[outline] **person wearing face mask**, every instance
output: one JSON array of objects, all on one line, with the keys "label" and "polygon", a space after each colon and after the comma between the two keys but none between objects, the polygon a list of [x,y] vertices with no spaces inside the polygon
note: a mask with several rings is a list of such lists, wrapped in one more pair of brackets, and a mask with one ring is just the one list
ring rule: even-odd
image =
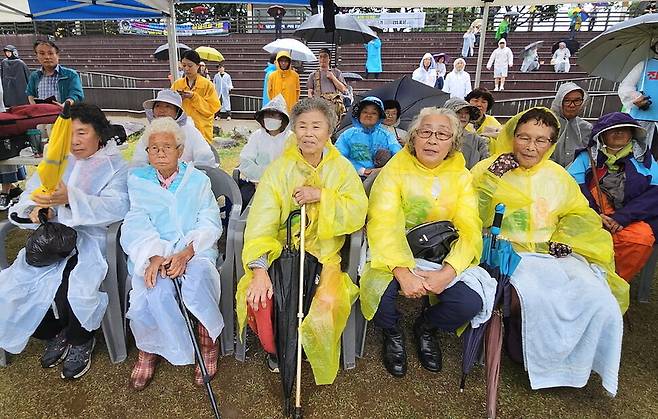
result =
[{"label": "person wearing face mask", "polygon": [[[201,133],[195,126],[191,118],[188,118],[182,108],[182,100],[179,94],[169,89],[165,89],[160,91],[155,99],[147,100],[143,104],[148,121],[151,122],[156,119],[168,117],[176,121],[183,131],[184,137],[184,147],[180,161],[192,163],[196,166],[204,166],[217,167],[219,162],[216,161],[211,146],[204,138]],[[148,164],[147,139],[142,135],[135,148],[131,163],[135,166],[139,166]]]},{"label": "person wearing face mask", "polygon": [[252,133],[240,154],[240,161],[239,168],[241,176],[239,184],[244,206],[249,203],[255,192],[256,187],[264,171],[268,165],[282,154],[288,137],[290,133],[289,116],[283,95],[278,95],[255,114],[255,118],[262,127]]},{"label": "person wearing face mask", "polygon": [[367,176],[385,165],[390,158],[402,148],[394,136],[381,125],[385,118],[384,105],[379,98],[369,95],[352,108],[352,126],[341,134],[336,143],[336,147],[343,156],[350,160],[360,176]]},{"label": "person wearing face mask", "polygon": [[464,98],[472,90],[470,74],[465,71],[465,61],[461,58],[457,58],[453,64],[453,70],[447,75],[442,89],[444,93],[449,93],[451,98],[455,97]]},{"label": "person wearing face mask", "polygon": [[286,102],[288,113],[299,100],[300,96],[300,81],[298,73],[291,67],[292,61],[290,53],[286,51],[280,51],[277,55],[276,60],[277,70],[271,73],[268,78],[268,96],[271,100],[280,94]]},{"label": "person wearing face mask", "polygon": [[[626,113],[616,112],[602,116],[593,127],[589,148],[580,151],[568,170],[578,183],[591,208],[598,212],[604,226],[612,235],[614,246],[616,272],[629,283],[650,258],[658,229],[658,165],[650,153],[645,129],[641,127],[640,123]],[[596,166],[596,174],[592,170],[593,161]]]}]

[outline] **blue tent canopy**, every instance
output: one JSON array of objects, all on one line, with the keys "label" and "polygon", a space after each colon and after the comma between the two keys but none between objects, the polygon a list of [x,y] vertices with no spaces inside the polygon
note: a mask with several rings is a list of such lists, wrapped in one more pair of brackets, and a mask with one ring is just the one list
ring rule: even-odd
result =
[{"label": "blue tent canopy", "polygon": [[112,20],[150,18],[159,18],[168,13],[172,4],[195,3],[243,3],[293,5],[308,5],[308,0],[281,0],[273,2],[269,0],[235,1],[227,0],[210,0],[205,2],[197,0],[0,0],[0,22],[37,21],[62,20],[68,21],[85,20]]}]

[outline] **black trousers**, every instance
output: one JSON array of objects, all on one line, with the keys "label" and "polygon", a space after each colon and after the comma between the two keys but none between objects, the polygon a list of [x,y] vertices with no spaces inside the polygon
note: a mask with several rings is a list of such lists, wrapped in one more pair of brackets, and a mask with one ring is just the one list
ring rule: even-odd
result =
[{"label": "black trousers", "polygon": [[63,273],[62,282],[55,295],[55,304],[57,308],[59,319],[55,318],[53,311],[49,309],[32,336],[39,339],[47,340],[52,338],[65,329],[66,333],[67,342],[74,346],[80,345],[89,341],[93,337],[94,331],[90,332],[83,328],[72,310],[67,297],[70,273],[77,264],[77,255],[73,255],[68,261]]}]

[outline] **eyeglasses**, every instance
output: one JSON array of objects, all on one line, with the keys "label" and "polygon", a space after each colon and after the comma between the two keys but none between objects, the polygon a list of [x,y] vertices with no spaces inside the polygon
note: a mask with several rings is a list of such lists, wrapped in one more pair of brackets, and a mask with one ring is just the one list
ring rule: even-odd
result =
[{"label": "eyeglasses", "polygon": [[162,151],[166,154],[170,154],[171,152],[180,148],[180,145],[173,146],[169,145],[165,145],[163,146],[149,146],[145,148],[146,152],[151,155],[156,155],[161,151]]},{"label": "eyeglasses", "polygon": [[566,100],[566,99],[562,101],[563,105],[572,106],[579,106],[583,104],[585,100],[581,99],[571,100]]},{"label": "eyeglasses", "polygon": [[437,140],[442,141],[447,141],[452,139],[452,133],[448,133],[444,131],[434,131],[427,129],[416,130],[416,135],[420,138],[425,139],[429,139],[433,134]]},{"label": "eyeglasses", "polygon": [[548,139],[540,137],[533,140],[532,138],[525,136],[523,136],[515,135],[515,140],[520,144],[524,146],[526,146],[530,144],[530,143],[534,143],[536,147],[541,148],[545,147],[551,144],[551,141]]}]

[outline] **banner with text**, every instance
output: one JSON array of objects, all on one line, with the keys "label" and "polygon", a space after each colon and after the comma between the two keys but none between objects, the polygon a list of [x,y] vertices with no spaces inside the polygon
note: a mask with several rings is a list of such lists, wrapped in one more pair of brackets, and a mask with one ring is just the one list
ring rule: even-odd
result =
[{"label": "banner with text", "polygon": [[424,28],[426,12],[393,13],[383,12],[381,13],[353,13],[352,16],[369,26],[375,26],[386,29]]},{"label": "banner with text", "polygon": [[[231,24],[227,21],[221,21],[219,22],[189,23],[176,24],[176,32],[178,36],[203,35],[228,35]],[[120,34],[155,35],[166,35],[166,25],[159,23],[149,23],[137,21],[121,20],[119,27]]]}]

